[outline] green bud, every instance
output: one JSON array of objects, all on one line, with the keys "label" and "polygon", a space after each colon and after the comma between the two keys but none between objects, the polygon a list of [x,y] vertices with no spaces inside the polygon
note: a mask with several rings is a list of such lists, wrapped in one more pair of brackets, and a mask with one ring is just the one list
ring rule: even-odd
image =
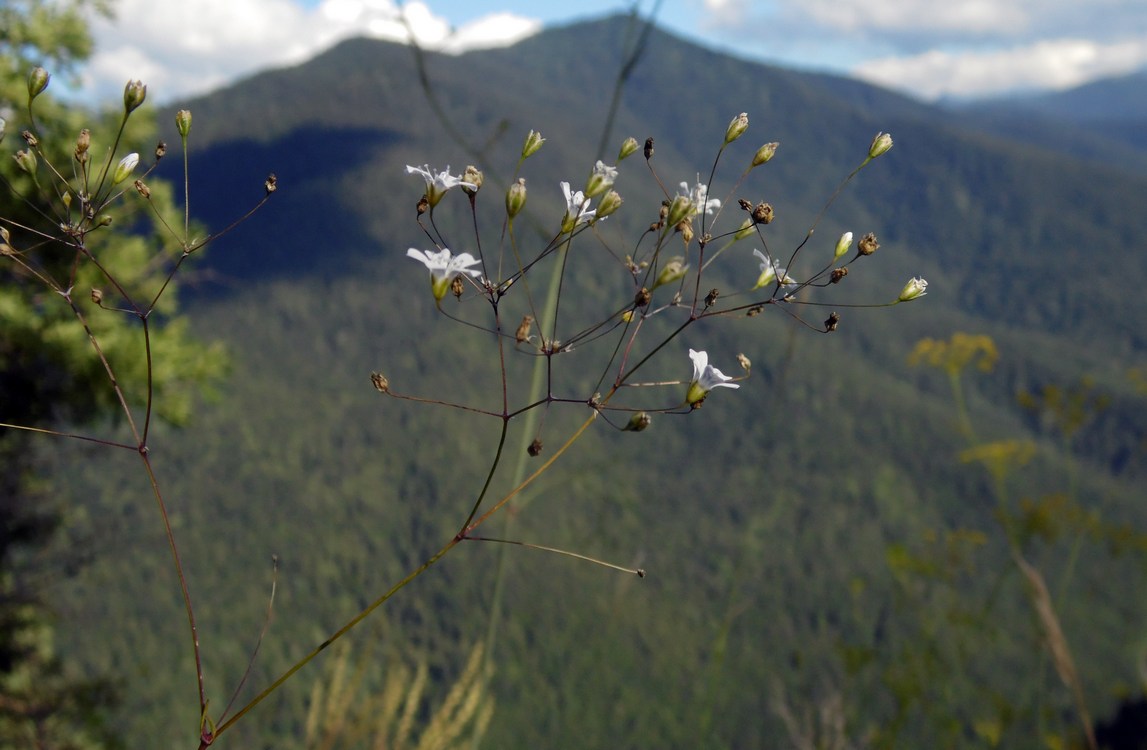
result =
[{"label": "green bud", "polygon": [[627,431],[639,432],[648,428],[651,423],[651,416],[646,412],[642,411],[632,415],[628,423],[622,430]]},{"label": "green bud", "polygon": [[20,168],[25,172],[34,176],[36,172],[38,162],[34,153],[29,150],[19,150],[14,154],[14,158]]},{"label": "green bud", "polygon": [[146,97],[146,86],[140,81],[129,81],[125,87],[123,99],[126,113],[130,113],[140,106],[144,101]]},{"label": "green bud", "polygon": [[119,184],[129,177],[135,169],[139,161],[139,153],[132,152],[122,158],[114,170],[112,180],[114,184]]},{"label": "green bud", "polygon": [[847,232],[842,234],[835,247],[834,254],[834,260],[838,259],[848,251],[852,244],[853,234],[852,232]]},{"label": "green bud", "polygon": [[620,149],[617,160],[619,162],[638,150],[639,145],[636,139],[632,137],[628,137],[623,143]]},{"label": "green bud", "polygon": [[926,295],[926,290],[928,283],[924,278],[912,278],[905,285],[898,298],[898,302],[907,302]]},{"label": "green bud", "polygon": [[546,140],[536,131],[530,130],[523,145],[521,155],[522,159],[526,159],[538,151]]},{"label": "green bud", "polygon": [[29,75],[27,86],[30,101],[36,97],[46,89],[50,80],[50,74],[43,68],[38,66],[33,68]]},{"label": "green bud", "polygon": [[683,257],[679,256],[675,256],[668,261],[659,273],[653,285],[653,289],[663,285],[678,281],[684,277],[689,268],[685,263]]},{"label": "green bud", "polygon": [[178,131],[183,139],[187,139],[192,123],[192,113],[188,110],[180,110],[176,113],[175,120]]},{"label": "green bud", "polygon": [[675,227],[682,221],[688,218],[692,213],[694,209],[693,201],[687,196],[677,195],[669,206],[666,221],[667,225],[671,227]]},{"label": "green bud", "polygon": [[750,217],[744,220],[741,226],[734,235],[734,240],[741,240],[746,238],[755,234],[754,223]]},{"label": "green bud", "polygon": [[599,220],[617,211],[623,203],[623,199],[616,191],[610,190],[601,199],[595,214],[595,220]]},{"label": "green bud", "polygon": [[525,205],[527,196],[527,192],[524,178],[519,178],[516,182],[511,185],[506,194],[506,208],[509,219],[515,218]]},{"label": "green bud", "polygon": [[766,163],[772,159],[779,145],[779,142],[772,142],[763,145],[758,149],[753,158],[751,165],[754,168]]},{"label": "green bud", "polygon": [[587,198],[591,198],[596,197],[612,187],[617,176],[618,172],[617,168],[609,166],[598,160],[595,165],[587,183],[584,193]]},{"label": "green bud", "polygon": [[746,131],[749,124],[749,119],[747,113],[741,113],[730,122],[727,128],[724,142],[726,145],[736,140]]},{"label": "green bud", "polygon": [[869,159],[874,159],[890,150],[893,144],[892,137],[886,133],[881,132],[876,134],[869,149],[868,156]]}]

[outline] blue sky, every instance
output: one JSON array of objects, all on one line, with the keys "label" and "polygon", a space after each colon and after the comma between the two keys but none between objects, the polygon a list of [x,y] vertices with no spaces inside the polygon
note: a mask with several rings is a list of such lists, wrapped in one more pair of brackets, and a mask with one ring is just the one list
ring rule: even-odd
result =
[{"label": "blue sky", "polygon": [[1067,88],[1100,78],[1147,68],[1147,0],[788,0],[584,0],[557,2],[550,0],[418,0],[178,0],[115,0],[119,15],[115,22],[96,21],[97,52],[82,74],[79,95],[87,100],[117,96],[127,79],[144,79],[156,99],[173,101],[218,87],[261,69],[300,63],[350,35],[363,35],[399,40],[413,27],[421,45],[450,53],[511,43],[544,27],[637,8],[673,32],[705,45],[751,59],[861,78],[920,98],[1001,96],[1019,92]]}]

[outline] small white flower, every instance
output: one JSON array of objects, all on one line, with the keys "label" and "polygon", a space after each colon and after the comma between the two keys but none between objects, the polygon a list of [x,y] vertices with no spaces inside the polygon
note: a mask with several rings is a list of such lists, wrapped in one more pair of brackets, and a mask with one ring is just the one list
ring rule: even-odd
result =
[{"label": "small white flower", "polygon": [[431,287],[436,300],[439,301],[443,299],[455,277],[466,274],[472,277],[477,277],[481,275],[481,271],[469,267],[481,262],[466,251],[453,257],[451,251],[445,248],[440,251],[433,251],[424,252],[415,248],[409,248],[406,255],[423,263],[430,272]]},{"label": "small white flower", "polygon": [[460,178],[450,174],[449,165],[441,172],[436,174],[432,172],[429,166],[417,167],[406,165],[407,174],[418,174],[423,178],[426,184],[426,196],[432,207],[436,205],[447,191],[454,187],[463,186],[476,190],[478,186],[464,181]]},{"label": "small white flower", "polygon": [[730,382],[733,378],[725,375],[715,368],[708,364],[707,352],[689,349],[689,355],[693,364],[693,377],[686,398],[688,403],[694,406],[704,399],[710,390],[716,387],[740,388],[739,384]]},{"label": "small white flower", "polygon": [[570,183],[562,181],[560,185],[567,204],[567,208],[562,224],[562,232],[571,232],[580,224],[592,220],[595,215],[595,211],[588,208],[591,199],[585,196],[581,191],[571,192]]},{"label": "small white flower", "polygon": [[707,214],[712,214],[715,210],[720,208],[722,202],[718,199],[708,199],[708,186],[698,181],[691,189],[687,182],[680,182],[680,194],[691,202],[693,209],[693,213],[698,214],[703,212]]},{"label": "small white flower", "polygon": [[760,269],[760,274],[753,290],[761,288],[776,281],[780,277],[782,286],[793,286],[798,283],[788,275],[785,268],[781,267],[766,254],[755,248],[752,252],[761,260]]},{"label": "small white flower", "polygon": [[926,290],[928,283],[925,279],[917,277],[910,279],[904,287],[899,296],[897,301],[904,302],[913,300],[926,295]]}]

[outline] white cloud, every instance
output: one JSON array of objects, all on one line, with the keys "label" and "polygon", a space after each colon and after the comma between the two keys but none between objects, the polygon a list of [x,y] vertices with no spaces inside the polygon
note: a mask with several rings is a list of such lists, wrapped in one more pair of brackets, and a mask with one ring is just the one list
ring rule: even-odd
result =
[{"label": "white cloud", "polygon": [[943,2],[932,0],[882,0],[878,2],[862,2],[858,0],[805,0],[793,8],[823,27],[840,31],[853,31],[932,32],[937,31],[966,33],[1011,34],[1029,25],[1032,10],[1030,0],[954,0]]},{"label": "white cloud", "polygon": [[1128,73],[1147,64],[1147,38],[1102,44],[1084,39],[1055,39],[999,50],[962,52],[933,50],[919,55],[876,59],[856,66],[852,72],[857,77],[892,88],[908,91],[925,98],[983,96],[1028,89],[1066,89],[1097,78]]},{"label": "white cloud", "polygon": [[447,52],[507,45],[539,31],[540,22],[507,13],[488,14],[456,29],[421,2],[407,2],[401,8],[392,0],[324,0],[316,8],[306,9],[295,0],[184,0],[162,3],[161,11],[154,0],[118,0],[116,21],[93,20],[97,51],[81,75],[80,97],[94,102],[116,98],[127,80],[144,80],[152,96],[164,101],[205,92],[259,69],[302,62],[344,38],[361,35],[396,41],[408,41],[410,30],[422,46]]}]

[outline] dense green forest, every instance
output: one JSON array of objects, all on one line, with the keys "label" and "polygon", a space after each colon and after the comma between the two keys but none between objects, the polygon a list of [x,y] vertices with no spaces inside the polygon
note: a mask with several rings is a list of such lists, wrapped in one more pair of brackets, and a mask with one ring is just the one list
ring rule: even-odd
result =
[{"label": "dense green forest", "polygon": [[[506,513],[512,537],[646,570],[644,579],[536,549],[467,542],[397,595],[332,652],[347,649],[375,688],[397,669],[425,663],[431,675],[420,720],[443,701],[476,644],[486,644],[494,709],[482,748],[1085,747],[1075,702],[1012,544],[1045,578],[1092,717],[1100,724],[1141,693],[1147,659],[1143,495],[1147,403],[1143,389],[1147,178],[968,129],[948,113],[868,86],[740,61],[653,31],[627,79],[613,126],[602,139],[613,81],[639,38],[627,17],[547,31],[507,49],[440,57],[377,41],[352,40],[297,68],[268,72],[192,103],[191,212],[206,226],[219,229],[260,198],[268,171],[279,177],[275,201],[196,258],[183,276],[195,335],[225,344],[231,370],[183,429],[157,424],[150,441],[195,600],[212,707],[226,705],[262,629],[277,555],[274,612],[240,705],[452,537],[470,509],[498,445],[499,420],[380,395],[369,376],[383,371],[395,391],[500,409],[498,357],[490,336],[440,315],[407,248],[427,245],[414,213],[423,184],[404,165],[477,165],[487,174],[477,213],[485,247],[498,247],[503,201],[526,132],[538,129],[548,141],[523,169],[530,191],[518,238],[542,246],[563,216],[559,179],[579,183],[598,157],[611,163],[623,138],[656,139],[652,164],[668,188],[705,179],[731,116],[750,113],[750,131],[723,156],[709,194],[725,201],[724,223],[738,225],[737,198],[772,203],[769,250],[785,258],[879,131],[893,133],[896,146],[849,182],[790,271],[798,276],[820,270],[841,232],[876,232],[882,245],[839,285],[806,291],[829,308],[791,306],[816,329],[833,309],[843,314],[838,331],[824,336],[772,305],[753,317],[703,319],[665,349],[648,379],[688,378],[687,348],[705,348],[728,374],[742,351],[752,362],[752,377],[687,415],[656,415],[649,430],[623,433],[600,422]],[[59,614],[58,648],[77,670],[119,678],[123,699],[114,720],[128,748],[191,744],[199,720],[185,618],[164,534],[137,459],[92,445],[37,439],[42,467],[67,518],[48,592]],[[562,302],[572,320],[591,320],[633,297],[614,272],[664,198],[638,153],[619,165],[624,208],[580,242]],[[324,654],[219,740],[219,747],[302,747],[313,687],[337,656]],[[970,440],[944,369],[908,362],[920,339],[949,341],[959,332],[992,338],[999,356],[989,373],[968,365],[957,376],[976,438]],[[752,239],[732,245],[709,279],[732,304],[759,272]],[[614,340],[603,339],[571,352],[560,385],[575,394],[591,389]],[[474,250],[466,197],[451,191],[434,216],[457,250]],[[967,448],[1025,440],[1031,454],[993,475]],[[552,452],[585,417],[585,405],[547,409],[542,438]],[[849,306],[892,300],[912,275],[930,280],[926,298],[884,310]],[[523,400],[533,359],[511,352],[513,401]],[[757,145],[780,141],[776,157],[733,188]],[[445,298],[443,309],[469,320],[482,315],[479,300]],[[1074,394],[1083,411],[1067,436],[1059,419]],[[511,466],[531,438],[511,422]],[[511,489],[506,473],[494,478],[495,498]]]}]

